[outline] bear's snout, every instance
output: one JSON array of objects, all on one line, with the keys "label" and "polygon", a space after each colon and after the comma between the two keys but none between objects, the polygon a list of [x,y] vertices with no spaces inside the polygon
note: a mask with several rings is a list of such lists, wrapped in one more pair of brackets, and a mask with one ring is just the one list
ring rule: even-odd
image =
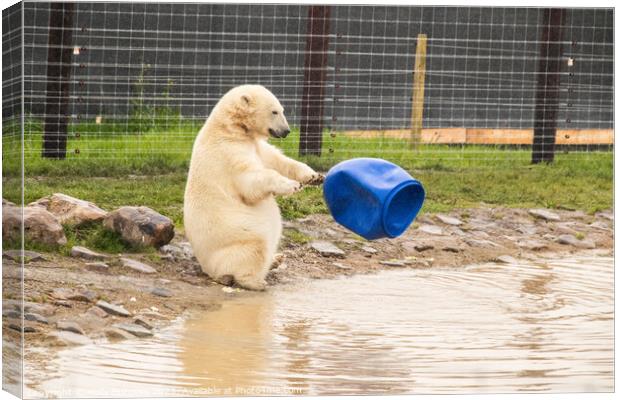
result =
[{"label": "bear's snout", "polygon": [[272,137],[277,138],[283,138],[287,137],[290,132],[290,129],[286,128],[277,130],[277,131],[271,128],[269,128],[269,133]]}]

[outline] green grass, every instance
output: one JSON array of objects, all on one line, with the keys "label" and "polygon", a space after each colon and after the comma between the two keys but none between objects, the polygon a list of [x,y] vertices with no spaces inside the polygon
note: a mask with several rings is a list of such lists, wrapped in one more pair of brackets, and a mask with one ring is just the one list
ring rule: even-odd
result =
[{"label": "green grass", "polygon": [[[323,157],[297,157],[299,134],[295,129],[287,139],[272,141],[286,153],[324,171],[339,161],[362,156],[388,159],[408,169],[426,187],[427,197],[422,213],[443,212],[460,208],[486,206],[539,207],[578,209],[591,213],[612,207],[613,169],[613,152],[584,152],[558,153],[554,164],[529,165],[531,150],[479,146],[453,147],[441,145],[425,145],[412,152],[406,141],[383,138],[363,139],[324,134]],[[171,218],[178,227],[182,227],[182,205],[185,180],[194,137],[201,125],[195,121],[170,117],[168,126],[162,123],[150,125],[144,134],[127,129],[136,121],[105,121],[101,124],[81,123],[70,127],[69,151],[66,160],[41,159],[41,123],[28,119],[25,127],[24,160],[26,181],[24,196],[27,203],[55,192],[60,192],[94,202],[105,209],[112,210],[123,205],[146,205]],[[3,197],[14,202],[19,201],[21,190],[19,176],[20,161],[19,125],[5,123],[3,129]],[[291,219],[314,213],[327,213],[320,188],[307,188],[294,196],[278,199],[284,218]],[[113,253],[127,248],[116,238],[107,236],[97,228],[68,234],[70,241]]]}]

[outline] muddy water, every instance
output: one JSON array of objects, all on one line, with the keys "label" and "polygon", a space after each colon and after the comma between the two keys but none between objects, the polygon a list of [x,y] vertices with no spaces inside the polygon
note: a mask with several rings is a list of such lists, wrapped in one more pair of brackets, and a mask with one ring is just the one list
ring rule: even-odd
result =
[{"label": "muddy water", "polygon": [[402,270],[335,280],[313,281],[293,286],[273,288],[264,294],[238,293],[219,310],[181,321],[162,331],[153,339],[94,345],[64,350],[48,367],[43,378],[34,378],[31,395],[74,397],[250,395],[277,394],[362,394],[613,391],[613,258],[589,257],[570,260],[545,261],[531,265],[482,265],[458,269]]}]

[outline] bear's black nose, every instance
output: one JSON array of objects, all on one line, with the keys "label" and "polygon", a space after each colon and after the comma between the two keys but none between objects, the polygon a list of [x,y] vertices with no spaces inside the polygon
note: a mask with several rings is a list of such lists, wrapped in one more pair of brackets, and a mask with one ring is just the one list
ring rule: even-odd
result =
[{"label": "bear's black nose", "polygon": [[290,130],[289,129],[285,129],[281,131],[280,136],[280,137],[285,138],[290,132]]}]

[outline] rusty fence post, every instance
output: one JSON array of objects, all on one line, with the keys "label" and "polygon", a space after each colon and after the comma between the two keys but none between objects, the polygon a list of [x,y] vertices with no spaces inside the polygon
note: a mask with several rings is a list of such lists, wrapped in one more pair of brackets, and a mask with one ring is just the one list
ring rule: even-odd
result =
[{"label": "rusty fence post", "polygon": [[50,3],[49,39],[48,44],[47,85],[45,107],[45,116],[42,157],[64,159],[66,155],[68,115],[72,48],[74,3]]},{"label": "rusty fence post", "polygon": [[302,96],[300,130],[299,155],[321,155],[323,122],[324,98],[329,39],[330,27],[330,6],[310,6],[308,12],[308,21],[307,26],[304,71],[304,83]]},{"label": "rusty fence post", "polygon": [[562,29],[565,19],[565,9],[545,9],[543,13],[543,25],[540,40],[540,47],[534,121],[534,134],[532,152],[532,164],[543,162],[551,163],[554,159],[557,124],[556,118],[559,106],[559,94],[560,86],[562,47]]}]

